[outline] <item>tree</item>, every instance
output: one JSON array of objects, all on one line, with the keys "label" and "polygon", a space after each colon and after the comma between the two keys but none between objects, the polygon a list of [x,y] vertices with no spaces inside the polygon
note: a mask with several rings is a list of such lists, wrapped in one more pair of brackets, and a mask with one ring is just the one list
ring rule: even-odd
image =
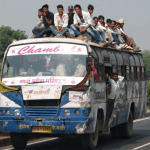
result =
[{"label": "tree", "polygon": [[144,57],[146,69],[146,74],[148,79],[150,76],[150,51],[146,50],[142,52],[143,57]]},{"label": "tree", "polygon": [[0,28],[0,53],[4,52],[9,44],[11,44],[14,39],[19,40],[23,39],[27,39],[27,36],[25,35],[25,31],[16,30],[18,31],[16,31],[11,28],[12,27],[6,26],[7,27],[3,26],[1,27]]}]

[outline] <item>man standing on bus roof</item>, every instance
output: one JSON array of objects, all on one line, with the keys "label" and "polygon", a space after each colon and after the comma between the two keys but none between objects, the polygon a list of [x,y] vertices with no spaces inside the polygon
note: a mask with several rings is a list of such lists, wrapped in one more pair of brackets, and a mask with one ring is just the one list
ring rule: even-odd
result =
[{"label": "man standing on bus roof", "polygon": [[120,87],[122,82],[124,79],[124,77],[120,76],[119,77],[117,73],[113,73],[112,78],[113,79],[109,79],[111,84],[111,89],[109,95],[108,93],[108,98],[106,106],[106,119],[105,126],[107,130],[108,128],[109,120],[110,120],[114,107],[114,105],[115,99],[117,95],[120,91]]},{"label": "man standing on bus roof", "polygon": [[67,31],[68,31],[68,27],[67,29],[68,23],[68,14],[67,14],[63,12],[64,10],[63,6],[62,5],[58,5],[57,7],[58,13],[57,12],[54,16],[54,22],[55,26],[51,25],[53,26],[50,26],[51,31],[55,34],[54,35],[58,37],[65,36]]},{"label": "man standing on bus roof", "polygon": [[41,37],[45,34],[48,36],[52,33],[49,27],[52,25],[53,25],[54,21],[54,14],[53,13],[49,11],[49,6],[46,4],[42,6],[43,12],[43,20],[44,28],[42,29],[33,29],[32,31],[34,35],[35,33],[36,37],[36,38],[40,38]]}]

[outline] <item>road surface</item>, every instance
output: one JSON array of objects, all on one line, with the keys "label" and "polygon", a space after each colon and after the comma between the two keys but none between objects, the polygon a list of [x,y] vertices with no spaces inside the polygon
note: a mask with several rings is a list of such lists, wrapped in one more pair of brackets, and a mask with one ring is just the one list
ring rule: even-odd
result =
[{"label": "road surface", "polygon": [[[143,118],[145,119],[137,120],[134,123],[134,128],[133,135],[131,139],[112,139],[109,133],[104,134],[99,137],[99,141],[96,150],[150,150],[150,118]],[[35,141],[31,141],[29,142],[27,147],[26,150],[78,150],[83,150],[79,141],[74,139],[72,140],[66,140],[58,138],[46,138],[44,139],[37,140]],[[4,147],[0,150],[13,150],[12,146],[10,145],[6,147]]]}]

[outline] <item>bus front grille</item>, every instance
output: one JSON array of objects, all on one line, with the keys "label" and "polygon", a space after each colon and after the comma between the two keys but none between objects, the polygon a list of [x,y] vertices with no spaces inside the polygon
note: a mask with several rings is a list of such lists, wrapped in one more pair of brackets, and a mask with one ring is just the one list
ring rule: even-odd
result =
[{"label": "bus front grille", "polygon": [[60,107],[25,107],[25,111],[27,116],[32,117],[53,117],[57,115],[58,109]]}]

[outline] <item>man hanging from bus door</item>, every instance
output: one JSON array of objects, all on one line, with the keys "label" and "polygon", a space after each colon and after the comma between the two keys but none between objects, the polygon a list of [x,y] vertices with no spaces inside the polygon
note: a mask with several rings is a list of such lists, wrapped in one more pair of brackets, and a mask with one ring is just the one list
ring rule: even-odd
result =
[{"label": "man hanging from bus door", "polygon": [[[124,78],[125,77],[120,76],[119,77],[117,73],[113,73],[112,78],[111,80],[109,77],[109,80],[111,84],[111,86],[110,93],[108,93],[108,97],[107,97],[108,99],[106,105],[106,115],[105,128],[106,130],[109,129],[108,125],[114,108],[114,104],[116,96],[120,91],[120,86]],[[107,75],[105,75],[105,78],[107,78]]]}]

